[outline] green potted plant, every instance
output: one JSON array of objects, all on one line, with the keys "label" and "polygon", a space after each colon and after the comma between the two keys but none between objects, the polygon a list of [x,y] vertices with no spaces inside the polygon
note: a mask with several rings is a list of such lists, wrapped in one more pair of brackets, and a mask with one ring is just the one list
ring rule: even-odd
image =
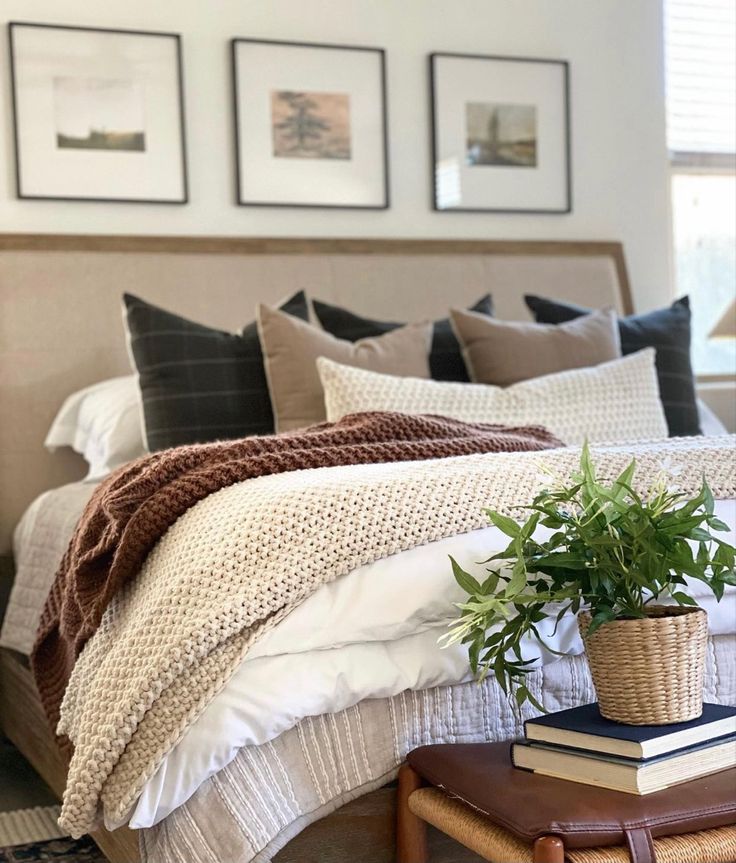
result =
[{"label": "green potted plant", "polygon": [[[703,581],[720,601],[726,585],[735,585],[735,548],[712,533],[729,529],[715,516],[712,493],[704,480],[699,494],[693,499],[668,487],[665,477],[643,498],[633,490],[634,460],[610,486],[598,481],[587,446],[581,452],[580,471],[569,484],[541,492],[527,508],[531,516],[522,524],[494,510],[485,510],[491,522],[511,539],[506,549],[483,562],[491,565],[480,582],[451,559],[455,579],[470,598],[458,606],[461,612],[442,643],[467,643],[471,669],[481,679],[491,671],[505,692],[513,692],[519,706],[527,700],[543,711],[524,682],[533,660],[522,656],[521,637],[530,636],[546,647],[539,624],[553,618],[555,628],[566,614],[577,615],[602,715],[626,724],[665,724],[690,720],[701,714],[708,617],[687,592],[686,575]],[[538,525],[553,530],[543,542],[533,537]],[[675,602],[661,605],[663,596]]]}]

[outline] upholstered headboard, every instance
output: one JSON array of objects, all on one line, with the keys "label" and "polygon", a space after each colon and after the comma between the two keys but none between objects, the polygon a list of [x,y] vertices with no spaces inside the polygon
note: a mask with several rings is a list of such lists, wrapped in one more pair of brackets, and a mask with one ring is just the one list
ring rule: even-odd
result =
[{"label": "upholstered headboard", "polygon": [[85,385],[130,371],[121,316],[121,294],[126,290],[200,322],[234,330],[252,319],[256,301],[274,302],[297,289],[377,318],[416,320],[444,315],[450,305],[468,304],[491,291],[499,318],[528,318],[522,299],[523,292],[537,292],[596,307],[611,305],[626,313],[632,308],[622,246],[613,242],[462,241],[448,240],[255,239],[222,238],[16,235],[0,235],[0,553],[8,550],[12,530],[25,507],[42,491],[84,476],[84,464],[73,452],[46,453],[42,444],[52,418],[66,396]]}]

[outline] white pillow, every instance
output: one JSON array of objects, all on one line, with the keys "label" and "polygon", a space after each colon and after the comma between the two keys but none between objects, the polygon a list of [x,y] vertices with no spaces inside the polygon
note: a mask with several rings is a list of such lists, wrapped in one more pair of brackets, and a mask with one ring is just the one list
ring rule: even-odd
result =
[{"label": "white pillow", "polygon": [[116,468],[146,453],[142,432],[142,413],[140,393],[136,377],[132,375],[112,379],[90,386],[71,395],[66,399],[56,416],[46,437],[45,446],[51,451],[63,446],[69,446],[82,455],[89,465],[87,480],[100,479]]},{"label": "white pillow", "polygon": [[396,377],[344,366],[324,358],[318,359],[317,364],[325,394],[327,419],[334,422],[347,414],[366,411],[394,411],[412,414],[436,414],[471,422],[484,422],[512,425],[536,424],[544,426],[567,444],[580,444],[586,439],[596,442],[647,440],[667,437],[668,430],[660,398],[654,361],[655,351],[650,347],[637,353],[592,367],[569,370],[517,383],[506,388],[491,385],[458,383]]},{"label": "white pillow", "polygon": [[728,434],[728,430],[722,421],[706,403],[702,399],[698,398],[697,403],[700,426],[704,436],[719,436]]}]

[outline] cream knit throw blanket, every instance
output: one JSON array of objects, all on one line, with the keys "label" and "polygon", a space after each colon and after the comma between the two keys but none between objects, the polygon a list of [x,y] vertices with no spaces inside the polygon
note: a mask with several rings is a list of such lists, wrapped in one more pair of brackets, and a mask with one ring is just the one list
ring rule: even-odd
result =
[{"label": "cream knit throw blanket", "polygon": [[[234,672],[252,643],[320,586],[367,563],[413,547],[484,526],[483,507],[491,506],[513,516],[549,481],[542,473],[543,467],[566,479],[578,467],[579,449],[570,448],[539,453],[485,454],[418,462],[326,468],[293,472],[248,480],[206,497],[179,519],[150,554],[138,578],[115,597],[76,664],[62,706],[59,732],[67,734],[75,745],[59,824],[76,837],[98,824],[101,805],[115,818],[124,817],[161,761]],[[681,489],[695,494],[704,475],[718,497],[736,497],[736,439],[730,438],[690,439],[592,448],[600,477],[612,480],[635,455],[638,463],[636,484],[642,492],[666,469]]]}]

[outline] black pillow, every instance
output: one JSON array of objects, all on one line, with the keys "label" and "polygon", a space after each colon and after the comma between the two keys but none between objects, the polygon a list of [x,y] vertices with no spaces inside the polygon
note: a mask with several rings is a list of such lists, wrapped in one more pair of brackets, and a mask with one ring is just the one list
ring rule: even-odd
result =
[{"label": "black pillow", "polygon": [[[191,321],[125,293],[124,299],[131,351],[139,377],[148,449],[153,451],[186,444],[273,433],[274,424],[256,323],[246,325],[240,335],[211,328]],[[308,307],[305,293],[299,292],[284,303],[280,309],[308,321]]]},{"label": "black pillow", "polygon": [[[695,383],[690,360],[691,316],[688,296],[673,303],[670,307],[638,315],[633,315],[619,319],[622,354],[628,355],[648,347],[656,348],[656,364],[661,399],[663,404],[670,436],[684,436],[701,434],[696,397]],[[525,294],[525,302],[539,323],[559,324],[589,313],[590,309],[572,304]]]},{"label": "black pillow", "polygon": [[[406,325],[405,323],[376,321],[359,316],[343,308],[319,301],[313,299],[313,306],[317,317],[324,329],[335,337],[353,342],[363,338],[376,337]],[[454,333],[449,319],[442,319],[434,322],[433,340],[429,358],[431,378],[440,381],[457,381],[466,382],[470,380],[462,355],[459,343]],[[492,296],[486,294],[469,310],[493,316]]]}]

